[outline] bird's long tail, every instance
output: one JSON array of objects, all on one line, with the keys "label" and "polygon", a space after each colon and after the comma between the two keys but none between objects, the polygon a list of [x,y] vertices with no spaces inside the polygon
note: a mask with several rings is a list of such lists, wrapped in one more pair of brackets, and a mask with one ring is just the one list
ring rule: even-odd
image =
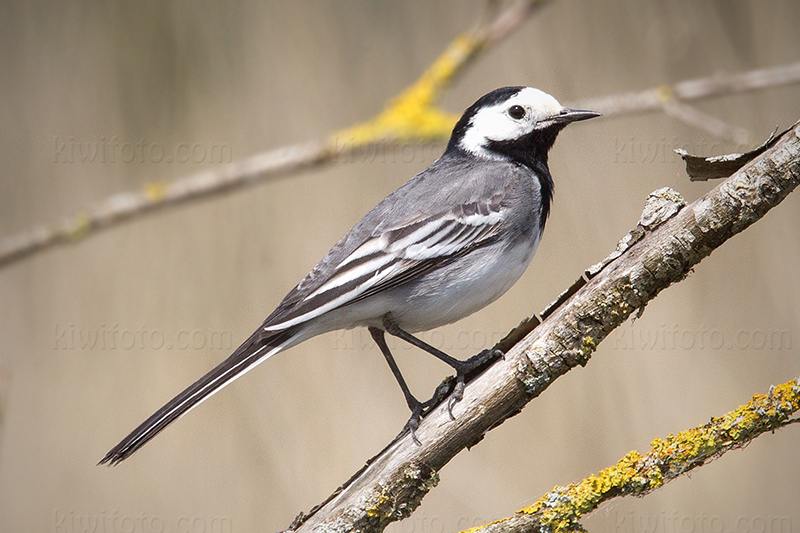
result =
[{"label": "bird's long tail", "polygon": [[115,465],[130,456],[171,423],[231,382],[258,364],[285,347],[296,338],[294,328],[275,332],[265,332],[260,328],[226,359],[190,386],[153,414],[106,454],[98,464],[106,464]]}]

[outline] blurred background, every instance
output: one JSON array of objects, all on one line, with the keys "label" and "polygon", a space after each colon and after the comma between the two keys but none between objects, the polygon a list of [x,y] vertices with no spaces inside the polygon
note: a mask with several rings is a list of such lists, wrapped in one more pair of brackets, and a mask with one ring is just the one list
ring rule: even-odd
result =
[{"label": "blurred background", "polygon": [[[0,520],[2,531],[278,531],[326,497],[399,431],[409,415],[399,389],[366,330],[324,334],[270,360],[190,413],[117,468],[94,466],[110,447],[169,399],[229,354],[348,229],[377,202],[438,157],[444,144],[354,155],[328,166],[150,215],[0,268],[0,364],[3,413],[0,429]],[[485,2],[415,2],[3,2],[0,6],[0,238],[57,220],[120,191],[138,190],[149,182],[174,180],[283,145],[318,138],[372,116],[421,73],[456,36],[475,25]],[[388,529],[400,533],[442,533],[488,522],[534,502],[545,492],[613,464],[631,449],[648,450],[650,440],[703,423],[800,374],[800,195],[796,195],[704,260],[687,280],[663,292],[634,324],[627,323],[601,345],[587,366],[568,373],[525,409],[451,462],[413,517]],[[791,1],[553,2],[469,68],[445,95],[442,107],[457,114],[487,91],[503,85],[534,85],[569,103],[683,80],[796,62],[800,56],[800,4]],[[550,156],[557,194],[544,239],[529,271],[504,298],[470,318],[421,336],[461,359],[488,346],[529,314],[540,311],[589,266],[604,258],[638,219],[648,192],[670,185],[691,202],[716,184],[689,182],[673,147],[712,156],[746,148],[658,113],[583,122],[563,132]],[[763,533],[800,531],[800,427],[789,427],[715,461],[643,499],[617,499],[583,521],[589,531],[623,533]],[[753,146],[800,117],[800,86],[789,86],[698,102],[696,107],[746,131]],[[450,369],[422,352],[394,343],[399,363],[417,396],[426,398]],[[118,159],[80,158],[78,149],[118,144]],[[173,161],[146,149],[156,143]]]}]

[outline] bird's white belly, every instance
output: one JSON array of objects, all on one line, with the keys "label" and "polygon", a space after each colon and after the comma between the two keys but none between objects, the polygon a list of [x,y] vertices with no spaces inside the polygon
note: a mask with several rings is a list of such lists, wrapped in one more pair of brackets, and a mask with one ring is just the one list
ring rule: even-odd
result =
[{"label": "bird's white belly", "polygon": [[388,314],[403,329],[409,332],[425,331],[457,321],[481,309],[503,295],[522,275],[531,261],[539,242],[539,237],[534,241],[521,241],[511,248],[502,251],[492,246],[476,250],[443,268],[435,269],[416,282],[400,286],[330,311],[326,321],[313,321],[306,326],[306,338],[332,330],[362,326],[371,326],[382,328],[383,317]]},{"label": "bird's white belly", "polygon": [[430,284],[420,285],[418,290],[406,295],[406,301],[392,312],[392,317],[404,329],[411,332],[427,330],[459,320],[483,308],[503,295],[523,274],[530,262],[538,245],[538,239],[534,242],[520,242],[513,248],[499,254],[491,247],[476,251],[465,259],[452,264],[445,274],[435,273],[429,277]]}]

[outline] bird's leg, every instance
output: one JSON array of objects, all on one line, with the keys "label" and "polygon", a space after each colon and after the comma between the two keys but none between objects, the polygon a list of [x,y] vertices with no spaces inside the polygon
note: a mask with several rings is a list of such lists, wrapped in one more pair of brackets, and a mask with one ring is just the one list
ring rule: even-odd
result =
[{"label": "bird's leg", "polygon": [[369,327],[369,332],[383,354],[405,397],[407,403],[412,413],[407,424],[413,440],[418,445],[422,445],[416,436],[415,431],[419,424],[423,410],[430,405],[431,400],[423,403],[419,401],[413,396],[394,359],[385,340],[384,331],[373,327]]},{"label": "bird's leg", "polygon": [[[455,404],[462,399],[465,386],[465,381],[467,374],[482,366],[486,363],[497,358],[504,358],[503,352],[498,349],[485,349],[473,356],[463,361],[454,358],[408,333],[399,327],[387,314],[383,319],[383,325],[388,333],[404,340],[428,352],[452,367],[456,372],[456,384],[451,398],[448,404],[448,410],[450,417],[454,420],[452,409]],[[430,401],[435,399],[436,395]]]}]

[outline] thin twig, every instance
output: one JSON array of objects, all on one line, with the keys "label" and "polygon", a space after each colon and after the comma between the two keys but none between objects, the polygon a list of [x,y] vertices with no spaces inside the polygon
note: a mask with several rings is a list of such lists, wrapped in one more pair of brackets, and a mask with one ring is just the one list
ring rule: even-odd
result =
[{"label": "thin twig", "polygon": [[[364,146],[397,142],[437,142],[447,137],[457,117],[435,107],[441,93],[481,50],[500,41],[516,28],[537,8],[545,4],[543,0],[529,0],[510,7],[483,30],[459,37],[417,82],[390,103],[389,107],[373,120],[332,134],[326,139],[296,144],[254,155],[246,159],[171,182],[150,182],[139,191],[118,193],[55,224],[41,226],[0,240],[0,267],[56,245],[76,242],[100,229],[107,228],[156,210],[167,208],[327,164]],[[686,81],[637,93],[628,93],[578,102],[573,106],[598,110],[609,116],[664,110],[673,101],[681,102],[779,86],[800,83],[800,63],[770,68]]]},{"label": "thin twig", "polygon": [[502,40],[521,25],[536,9],[546,4],[546,0],[518,0],[494,19],[455,39],[446,50],[415,83],[391,101],[387,108],[372,120],[332,134],[323,140],[311,141],[264,152],[236,162],[171,182],[147,183],[142,190],[116,194],[56,224],[43,226],[0,240],[0,267],[56,245],[74,242],[95,232],[152,211],[173,206],[336,161],[340,157],[367,145],[400,141],[427,142],[446,138],[457,117],[440,110],[436,104],[455,76],[463,71],[479,53]]},{"label": "thin twig", "polygon": [[735,143],[739,145],[745,145],[749,143],[751,139],[751,132],[746,129],[731,125],[714,116],[704,112],[695,107],[676,100],[670,100],[664,104],[663,108],[665,113],[670,116],[678,119],[689,125],[707,132],[715,136]]},{"label": "thin twig", "polygon": [[684,102],[719,97],[732,94],[800,83],[800,62],[738,73],[720,73],[713,76],[679,82],[671,85],[664,85],[638,92],[632,92],[603,97],[588,99],[575,103],[575,107],[597,110],[603,113],[605,117],[663,110],[665,104],[674,101]]}]

